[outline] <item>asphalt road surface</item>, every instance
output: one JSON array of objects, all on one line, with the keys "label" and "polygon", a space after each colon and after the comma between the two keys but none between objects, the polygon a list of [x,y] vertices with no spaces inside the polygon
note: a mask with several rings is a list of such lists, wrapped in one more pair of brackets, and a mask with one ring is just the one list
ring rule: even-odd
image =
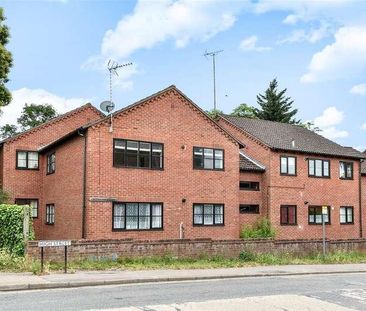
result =
[{"label": "asphalt road surface", "polygon": [[237,310],[318,310],[366,310],[366,274],[360,273],[352,274],[313,275],[301,276],[263,277],[198,281],[153,283],[126,285],[90,287],[67,289],[41,290],[0,293],[0,310],[8,311],[17,310],[35,310],[39,311],[46,310],[146,310],[207,310],[211,311],[220,310],[226,311]]}]

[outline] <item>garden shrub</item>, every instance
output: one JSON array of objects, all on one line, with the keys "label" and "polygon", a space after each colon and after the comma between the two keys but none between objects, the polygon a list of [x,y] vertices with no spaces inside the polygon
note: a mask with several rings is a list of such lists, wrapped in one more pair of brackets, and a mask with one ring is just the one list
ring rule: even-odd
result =
[{"label": "garden shrub", "polygon": [[[25,247],[23,232],[23,225],[24,213],[27,208],[29,211],[29,207],[25,206],[14,205],[4,204],[0,204],[0,250],[2,249],[16,255],[24,255]],[[29,239],[33,239],[34,236],[31,216],[30,219],[29,229],[30,227]]]},{"label": "garden shrub", "polygon": [[263,217],[258,219],[254,225],[244,225],[240,233],[240,237],[243,239],[253,239],[270,238],[274,238],[275,236],[275,231],[272,226],[270,222],[267,218]]}]

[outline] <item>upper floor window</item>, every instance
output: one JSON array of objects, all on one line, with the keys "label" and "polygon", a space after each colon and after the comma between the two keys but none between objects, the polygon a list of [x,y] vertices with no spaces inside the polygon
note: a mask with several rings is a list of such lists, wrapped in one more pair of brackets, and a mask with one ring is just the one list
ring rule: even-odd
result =
[{"label": "upper floor window", "polygon": [[163,207],[162,203],[114,203],[113,208],[113,230],[143,230],[162,229],[163,225]]},{"label": "upper floor window", "polygon": [[210,226],[217,225],[223,225],[224,223],[224,205],[222,204],[194,204],[193,207],[193,224],[196,225],[206,225]]},{"label": "upper floor window", "polygon": [[322,213],[323,208],[321,207],[323,206],[310,206],[308,209],[309,224],[322,224],[324,217],[324,223],[326,224],[330,224],[330,207],[328,206],[325,214]]},{"label": "upper floor window", "polygon": [[24,151],[18,150],[16,153],[16,168],[19,169],[38,170],[39,166],[39,159],[38,152],[32,151]]},{"label": "upper floor window", "polygon": [[341,161],[340,164],[340,178],[343,179],[353,179],[353,163],[351,162],[345,162]]},{"label": "upper floor window", "polygon": [[29,205],[30,207],[30,213],[32,218],[38,218],[38,199],[21,199],[17,198],[19,199],[15,199],[15,204],[20,205]]},{"label": "upper floor window", "polygon": [[162,169],[163,167],[163,144],[159,143],[146,142],[120,139],[114,139],[114,158],[113,162],[115,167],[132,167],[139,168]]},{"label": "upper floor window", "polygon": [[239,206],[239,210],[240,214],[259,214],[259,205],[257,204],[240,204]]},{"label": "upper floor window", "polygon": [[340,223],[343,224],[353,224],[354,222],[353,216],[354,212],[354,211],[353,207],[346,206],[348,207],[340,207]]},{"label": "upper floor window", "polygon": [[53,204],[47,204],[46,207],[46,224],[51,225],[53,225],[55,222],[55,205]]},{"label": "upper floor window", "polygon": [[260,190],[259,186],[259,182],[244,181],[240,181],[239,185],[240,189],[241,190],[254,191],[258,191]]},{"label": "upper floor window", "polygon": [[329,178],[330,176],[330,161],[328,160],[314,159],[309,159],[308,162],[308,170],[309,176],[314,177],[320,177]]},{"label": "upper floor window", "polygon": [[47,174],[50,174],[55,173],[56,160],[55,153],[52,153],[47,155]]},{"label": "upper floor window", "polygon": [[281,205],[280,210],[280,224],[283,225],[296,225],[297,223],[297,206],[295,205]]},{"label": "upper floor window", "polygon": [[280,161],[281,161],[280,166],[280,171],[281,175],[290,175],[295,176],[296,174],[296,157],[290,156],[281,156]]},{"label": "upper floor window", "polygon": [[193,167],[196,169],[219,170],[223,170],[224,168],[224,150],[220,149],[206,148],[198,147],[194,147],[193,150],[193,157],[194,155],[193,163]]}]

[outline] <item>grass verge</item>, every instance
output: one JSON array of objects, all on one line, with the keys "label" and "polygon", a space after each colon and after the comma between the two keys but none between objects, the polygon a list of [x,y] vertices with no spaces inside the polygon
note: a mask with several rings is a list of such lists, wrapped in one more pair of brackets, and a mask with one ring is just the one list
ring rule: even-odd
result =
[{"label": "grass verge", "polygon": [[[228,268],[264,265],[311,264],[334,264],[357,263],[366,263],[366,253],[353,251],[343,252],[340,251],[331,253],[324,257],[320,254],[315,254],[307,256],[298,256],[291,254],[256,254],[249,252],[242,252],[238,258],[228,259],[220,256],[212,257],[203,256],[197,259],[179,258],[170,256],[154,257],[142,257],[138,258],[120,257],[115,260],[108,259],[92,260],[76,260],[69,262],[68,266],[69,272],[80,270],[136,270],[159,269],[175,269]],[[0,250],[0,271],[7,272],[32,272],[36,274],[40,273],[40,262],[37,260],[31,260],[24,257],[15,256]],[[63,268],[63,264],[50,261],[45,263],[45,272],[61,271]]]}]

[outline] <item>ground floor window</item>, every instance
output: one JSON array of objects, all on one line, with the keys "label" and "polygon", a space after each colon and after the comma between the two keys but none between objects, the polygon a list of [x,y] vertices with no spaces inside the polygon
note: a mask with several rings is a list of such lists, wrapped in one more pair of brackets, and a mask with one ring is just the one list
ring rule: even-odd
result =
[{"label": "ground floor window", "polygon": [[128,203],[122,202],[120,203],[114,203],[113,208],[113,230],[143,230],[162,229],[163,225],[163,203]]},{"label": "ground floor window", "polygon": [[218,225],[223,225],[224,223],[224,205],[222,204],[194,204],[193,207],[193,224],[196,225],[205,225],[209,226]]},{"label": "ground floor window", "polygon": [[20,205],[29,205],[30,207],[30,214],[32,218],[38,218],[38,199],[21,199],[17,198],[15,201],[15,204]]},{"label": "ground floor window", "polygon": [[325,224],[330,224],[330,208],[328,205],[327,209],[327,213],[323,215],[322,212],[322,206],[309,206],[308,211],[308,220],[309,224],[322,224],[323,218],[324,216],[324,220]]},{"label": "ground floor window", "polygon": [[46,224],[51,225],[53,225],[55,222],[55,205],[53,204],[47,204],[46,207]]},{"label": "ground floor window", "polygon": [[282,205],[280,208],[280,221],[281,225],[296,225],[297,223],[297,206],[295,205]]},{"label": "ground floor window", "polygon": [[354,222],[354,211],[353,207],[349,207],[349,206],[347,207],[340,207],[340,223],[343,224],[353,224]]}]

